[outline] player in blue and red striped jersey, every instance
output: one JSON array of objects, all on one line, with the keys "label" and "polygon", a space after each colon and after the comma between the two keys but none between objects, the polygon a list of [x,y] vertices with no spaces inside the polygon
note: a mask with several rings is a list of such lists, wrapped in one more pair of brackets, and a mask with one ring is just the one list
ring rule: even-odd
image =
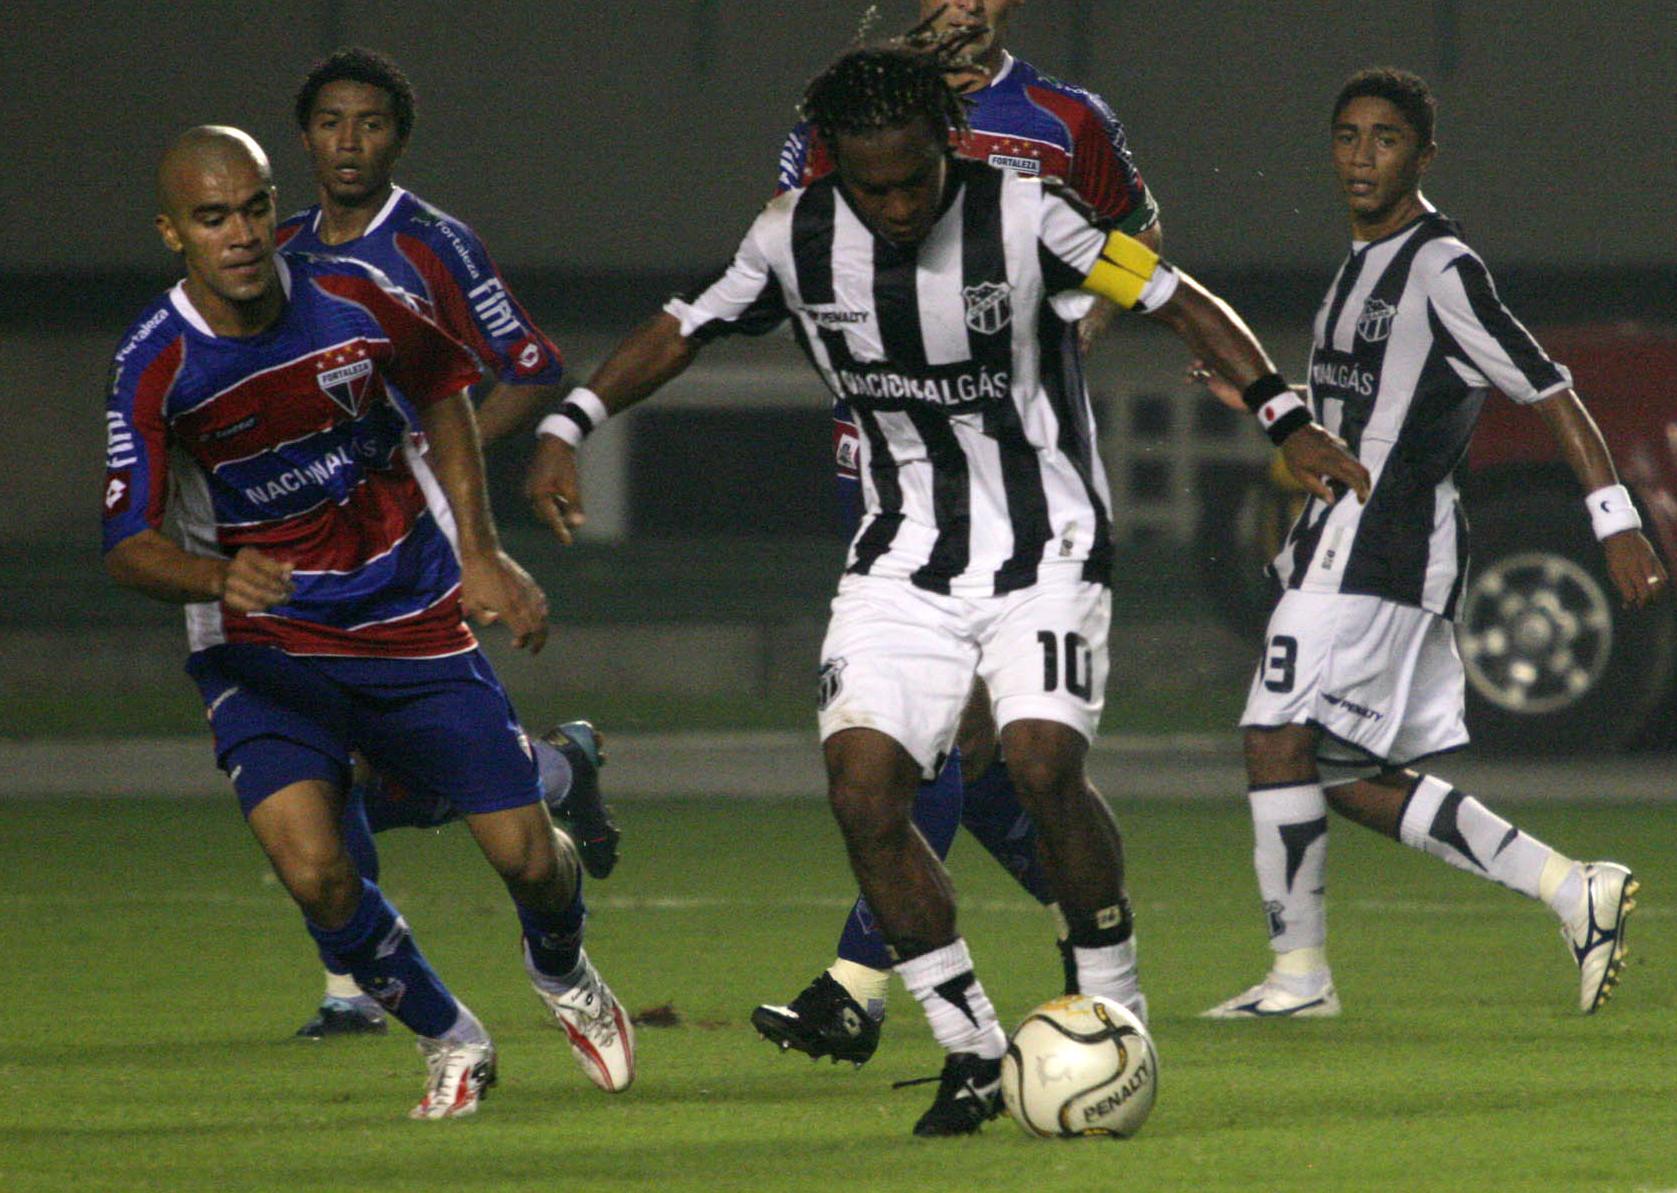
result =
[{"label": "player in blue and red striped jersey", "polygon": [[[293,110],[317,185],[319,202],[281,222],[276,238],[281,249],[346,257],[376,267],[420,311],[471,350],[493,381],[476,410],[480,439],[487,446],[531,424],[536,413],[555,400],[563,374],[563,358],[515,297],[473,229],[395,184],[392,176],[411,135],[417,106],[413,86],[393,60],[375,51],[353,47],[333,54],[312,68],[298,89]],[[599,797],[599,736],[588,721],[570,721],[532,739],[548,804],[574,838],[590,876],[604,878],[615,865],[620,834]],[[387,777],[362,771],[346,810],[345,836],[364,876],[377,881],[380,861],[371,834],[396,826],[433,827],[457,816],[446,799],[426,799]],[[384,1031],[387,1024],[375,1001],[358,990],[350,976],[327,969],[325,995],[316,1013],[296,1034],[305,1038]],[[448,507],[420,469],[432,510],[447,527]]]},{"label": "player in blue and red striped jersey", "polygon": [[[217,752],[250,826],[319,946],[419,1037],[429,1073],[415,1118],[470,1114],[495,1077],[495,1051],[482,1025],[430,969],[401,918],[347,853],[340,825],[353,750],[419,791],[451,798],[515,900],[528,975],[593,1082],[611,1091],[633,1079],[633,1030],[581,947],[585,915],[579,859],[543,808],[535,764],[508,700],[464,618],[505,623],[518,646],[539,650],[546,638],[546,599],[525,571],[501,551],[484,490],[480,451],[466,389],[480,374],[470,353],[384,288],[375,270],[341,259],[275,253],[275,193],[265,154],[244,132],[206,125],[180,136],[160,166],[158,230],[168,248],[182,256],[187,277],[144,311],[115,355],[109,389],[103,545],[107,570],[118,583],[186,607],[191,673],[205,701]],[[428,507],[411,462],[422,449],[457,526],[453,545]],[[163,535],[165,512],[173,512],[182,541]]]},{"label": "player in blue and red striped jersey", "polygon": [[[968,72],[953,80],[966,97],[969,128],[958,143],[959,154],[1023,173],[1059,179],[1078,195],[1107,226],[1125,231],[1158,252],[1163,244],[1158,208],[1133,160],[1122,124],[1099,95],[1053,78],[1007,52],[1004,41],[1008,19],[1024,0],[920,0],[921,23],[908,37],[931,45],[953,36],[963,39]],[[1055,915],[1068,991],[1075,989],[1075,968],[1058,908],[1036,856],[1036,833],[997,751],[989,698],[979,681],[962,720],[955,750],[939,777],[923,785],[914,805],[914,822],[941,858],[946,856],[958,827],[965,826],[993,857]],[[865,899],[858,898],[840,936],[835,963],[786,1005],[766,1004],[754,1008],[752,1022],[763,1035],[785,1048],[864,1063],[877,1047],[892,959]],[[781,152],[777,192],[805,186],[835,169],[831,153],[806,122],[797,124]],[[858,430],[845,402],[834,401],[835,449],[841,507],[852,529],[861,513]],[[1085,350],[1118,308],[1088,295],[1079,338]]]}]

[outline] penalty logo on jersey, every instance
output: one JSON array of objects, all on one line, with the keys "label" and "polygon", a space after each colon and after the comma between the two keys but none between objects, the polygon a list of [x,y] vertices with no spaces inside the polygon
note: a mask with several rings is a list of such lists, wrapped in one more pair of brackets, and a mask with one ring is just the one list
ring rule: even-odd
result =
[{"label": "penalty logo on jersey", "polygon": [[965,323],[972,330],[982,335],[996,334],[1012,321],[1011,286],[1007,283],[986,282],[981,284],[963,288],[962,293],[965,303]]},{"label": "penalty logo on jersey", "polygon": [[1386,340],[1391,332],[1392,322],[1397,312],[1397,308],[1381,299],[1369,298],[1356,324],[1357,336],[1367,342],[1378,342]]}]

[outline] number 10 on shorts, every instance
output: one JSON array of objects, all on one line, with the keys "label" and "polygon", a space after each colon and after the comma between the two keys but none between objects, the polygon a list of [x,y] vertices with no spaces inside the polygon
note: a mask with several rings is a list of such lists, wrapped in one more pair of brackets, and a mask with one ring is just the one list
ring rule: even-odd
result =
[{"label": "number 10 on shorts", "polygon": [[1044,629],[1036,635],[1044,653],[1044,692],[1053,692],[1059,688],[1061,673],[1061,658],[1063,653],[1065,689],[1072,695],[1086,701],[1092,698],[1092,654],[1088,642],[1076,631],[1068,631],[1062,636]]}]

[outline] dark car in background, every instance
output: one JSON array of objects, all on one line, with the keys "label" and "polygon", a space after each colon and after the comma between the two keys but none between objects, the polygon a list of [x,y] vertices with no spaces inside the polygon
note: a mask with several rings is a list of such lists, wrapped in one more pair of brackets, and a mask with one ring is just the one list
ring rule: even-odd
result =
[{"label": "dark car in background", "polygon": [[[1646,610],[1623,609],[1611,585],[1576,482],[1541,420],[1512,402],[1487,400],[1458,480],[1471,528],[1472,560],[1457,616],[1458,644],[1467,675],[1468,723],[1475,742],[1493,750],[1528,753],[1586,752],[1677,740],[1677,609],[1669,595]],[[1667,563],[1677,558],[1677,332],[1611,324],[1547,329],[1538,336],[1553,356],[1567,365],[1643,515],[1644,532]],[[1263,574],[1303,501],[1274,460],[1270,466],[1222,464],[1202,473],[1199,551],[1210,597],[1228,621],[1257,640],[1275,595]]]}]

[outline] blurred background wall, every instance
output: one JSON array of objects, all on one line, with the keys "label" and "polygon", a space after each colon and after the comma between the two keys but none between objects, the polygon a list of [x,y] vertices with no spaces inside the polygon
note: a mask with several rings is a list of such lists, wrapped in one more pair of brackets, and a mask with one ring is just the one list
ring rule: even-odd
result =
[{"label": "blurred background wall", "polygon": [[[392,52],[420,90],[420,116],[398,181],[475,225],[534,314],[566,349],[579,381],[613,339],[676,287],[721,266],[765,197],[802,83],[850,41],[867,6],[857,0],[623,0],[226,3],[10,0],[0,7],[0,357],[7,379],[0,459],[0,657],[10,689],[53,687],[78,666],[95,682],[125,651],[178,649],[178,613],[110,590],[94,551],[102,446],[101,383],[116,337],[175,270],[150,228],[154,162],[176,131],[206,120],[244,126],[270,149],[287,211],[313,199],[289,106],[297,81],[315,59],[345,43]],[[1427,193],[1465,224],[1521,317],[1538,326],[1586,320],[1677,322],[1676,26],[1669,0],[1364,2],[1033,0],[1016,15],[1011,44],[1022,57],[1104,94],[1126,124],[1138,162],[1163,207],[1168,253],[1245,310],[1292,373],[1301,372],[1308,321],[1347,239],[1326,169],[1328,104],[1343,76],[1363,64],[1396,63],[1427,75],[1441,99],[1440,156]],[[693,632],[713,658],[738,656],[756,691],[788,672],[801,693],[813,661],[801,659],[840,561],[827,495],[824,397],[784,340],[714,349],[691,378],[590,445],[593,545],[563,558],[535,531],[516,496],[524,445],[501,448],[493,461],[497,505],[527,561],[548,584],[576,645],[597,624],[602,645],[583,669],[606,675],[634,626],[746,625],[739,640]],[[1181,545],[1191,534],[1203,461],[1263,456],[1262,441],[1186,392],[1175,342],[1128,324],[1093,362],[1128,546],[1145,562],[1130,607],[1176,617],[1184,602]],[[613,682],[670,681],[670,640],[651,635],[647,665]],[[881,30],[909,24],[911,0],[881,0]]]}]

